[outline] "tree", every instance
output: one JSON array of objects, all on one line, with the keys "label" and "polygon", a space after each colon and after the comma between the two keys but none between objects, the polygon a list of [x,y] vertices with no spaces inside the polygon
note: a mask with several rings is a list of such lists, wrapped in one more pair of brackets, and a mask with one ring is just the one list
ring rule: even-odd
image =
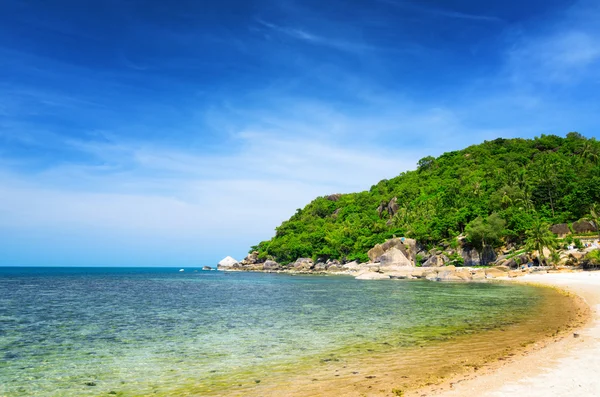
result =
[{"label": "tree", "polygon": [[585,218],[587,219],[594,223],[594,225],[598,234],[600,240],[600,204],[596,203],[595,203],[591,206],[589,215]]},{"label": "tree", "polygon": [[431,168],[435,161],[435,158],[432,156],[426,156],[418,161],[417,166],[418,170],[420,171],[427,170]]},{"label": "tree", "polygon": [[534,251],[538,251],[540,264],[546,263],[546,259],[544,255],[544,248],[548,248],[552,252],[554,251],[556,244],[556,237],[551,231],[548,223],[544,222],[538,218],[536,218],[533,223],[531,229],[527,231],[526,246],[526,250],[531,253]]},{"label": "tree", "polygon": [[486,249],[492,249],[500,244],[502,238],[505,234],[504,228],[506,223],[498,214],[494,213],[485,219],[481,217],[478,217],[466,226],[465,230],[468,240],[477,248],[481,255],[482,264],[485,264],[485,253]]}]

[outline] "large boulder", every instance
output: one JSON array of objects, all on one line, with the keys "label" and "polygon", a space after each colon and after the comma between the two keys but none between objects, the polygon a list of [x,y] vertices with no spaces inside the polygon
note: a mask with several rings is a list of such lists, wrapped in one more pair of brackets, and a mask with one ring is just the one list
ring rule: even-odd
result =
[{"label": "large boulder", "polygon": [[308,271],[313,269],[314,268],[314,264],[311,258],[298,258],[294,264],[293,266],[295,270],[300,271]]},{"label": "large boulder", "polygon": [[403,237],[398,238],[393,238],[387,241],[382,244],[378,244],[373,247],[367,254],[371,262],[376,262],[380,261],[380,257],[393,248],[400,250],[407,259],[411,262],[412,266],[416,265],[415,264],[415,259],[417,250],[416,247],[416,240]]},{"label": "large boulder", "polygon": [[264,262],[263,267],[264,270],[276,270],[280,268],[280,264],[272,260],[268,260]]},{"label": "large boulder", "polygon": [[495,267],[494,268],[490,268],[485,270],[486,279],[487,278],[505,277],[508,276],[508,272],[503,269]]},{"label": "large boulder", "polygon": [[353,261],[343,265],[342,268],[343,269],[350,271],[357,271],[363,268],[362,267],[357,261]]},{"label": "large boulder", "polygon": [[217,270],[227,270],[235,268],[239,268],[240,266],[239,262],[230,256],[228,256],[219,261],[217,265]]},{"label": "large boulder", "polygon": [[258,255],[259,255],[258,251],[254,251],[245,258],[239,263],[243,266],[247,266],[254,265],[258,263],[259,263]]},{"label": "large boulder", "polygon": [[392,247],[379,257],[379,262],[381,267],[388,267],[392,266],[399,267],[414,267],[413,263],[407,258],[403,251],[395,247]]},{"label": "large boulder", "polygon": [[464,261],[464,266],[476,266],[493,263],[497,258],[495,251],[490,247],[486,247],[483,252],[484,253],[479,253],[475,248],[465,243],[459,250],[459,252],[462,257]]},{"label": "large boulder", "polygon": [[438,267],[442,266],[446,263],[448,262],[448,258],[444,255],[433,255],[422,264],[423,267]]}]

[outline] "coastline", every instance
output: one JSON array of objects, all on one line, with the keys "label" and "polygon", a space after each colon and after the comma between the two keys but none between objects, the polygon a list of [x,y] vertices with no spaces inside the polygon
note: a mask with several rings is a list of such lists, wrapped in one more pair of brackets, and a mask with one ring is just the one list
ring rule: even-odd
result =
[{"label": "coastline", "polygon": [[[437,396],[449,391],[454,396],[478,396],[483,394],[476,389],[471,395],[454,387],[458,384],[471,388],[465,381],[472,379],[485,379],[511,362],[521,362],[521,357],[530,357],[559,340],[568,340],[574,329],[578,329],[590,321],[588,306],[574,290],[565,294],[564,289],[543,281],[551,274],[544,274],[521,281],[546,289],[550,295],[563,297],[555,301],[557,305],[544,305],[529,324],[522,323],[509,330],[503,327],[476,334],[462,335],[450,341],[431,346],[427,353],[428,361],[419,358],[425,350],[404,351],[408,356],[403,355],[402,360],[398,360],[398,351],[394,350],[387,353],[373,352],[359,359],[340,363],[332,362],[323,367],[288,374],[286,379],[271,385],[261,384],[255,388],[228,392],[233,396],[280,396],[283,384],[287,390],[286,395],[299,397],[318,396]],[[507,277],[494,282],[503,283],[511,279]],[[540,322],[539,318],[553,319],[549,322]],[[480,390],[487,390],[488,386],[484,384]],[[415,362],[420,362],[416,373]],[[511,380],[517,376],[513,374]]]},{"label": "coastline", "polygon": [[519,395],[535,397],[567,395],[584,397],[597,395],[600,388],[600,379],[597,375],[600,371],[600,272],[575,272],[567,273],[530,274],[518,279],[510,279],[510,282],[527,283],[554,287],[579,297],[589,308],[588,320],[579,327],[556,337],[552,337],[537,343],[532,350],[524,352],[496,363],[490,363],[477,373],[454,377],[442,383],[408,392],[404,396],[469,397],[483,396],[496,397]]}]

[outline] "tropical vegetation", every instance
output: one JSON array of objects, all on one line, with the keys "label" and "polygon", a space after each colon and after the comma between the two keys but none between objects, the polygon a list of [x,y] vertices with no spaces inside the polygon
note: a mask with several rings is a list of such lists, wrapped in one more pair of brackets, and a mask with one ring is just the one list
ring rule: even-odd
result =
[{"label": "tropical vegetation", "polygon": [[[593,138],[589,139],[574,131],[564,136],[542,135],[533,139],[496,139],[455,151],[447,152],[436,158],[431,156],[419,160],[416,170],[399,173],[397,177],[379,182],[366,191],[356,193],[318,197],[278,227],[274,237],[253,247],[261,258],[271,258],[283,263],[302,257],[324,259],[367,260],[366,252],[376,244],[394,236],[412,237],[425,246],[434,247],[443,243],[454,245],[458,236],[465,236],[478,249],[494,248],[506,243],[542,251],[544,247],[554,248],[554,237],[548,230],[550,224],[572,222],[584,218],[598,220],[600,197],[600,142]],[[383,210],[385,203],[389,203],[387,212]]]}]

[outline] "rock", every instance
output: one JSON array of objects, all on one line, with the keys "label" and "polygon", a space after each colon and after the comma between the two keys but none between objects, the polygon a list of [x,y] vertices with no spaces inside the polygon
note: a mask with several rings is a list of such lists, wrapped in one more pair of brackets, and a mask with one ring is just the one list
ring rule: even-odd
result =
[{"label": "rock", "polygon": [[334,265],[340,266],[340,262],[336,259],[330,259],[326,261],[326,264],[329,268],[329,266]]},{"label": "rock", "polygon": [[342,268],[343,269],[351,271],[357,271],[363,268],[361,266],[357,261],[354,261],[343,265]]},{"label": "rock", "polygon": [[503,277],[507,276],[508,274],[506,271],[498,269],[499,268],[488,268],[490,269],[485,269],[485,272],[486,278],[490,278]]},{"label": "rock", "polygon": [[313,269],[314,268],[314,264],[311,258],[298,258],[294,264],[293,267],[298,271],[308,271]]},{"label": "rock", "polygon": [[327,269],[327,265],[323,262],[319,262],[315,264],[314,269],[316,271],[325,271]]},{"label": "rock", "polygon": [[203,265],[202,270],[213,270],[213,268],[209,266],[204,266]]},{"label": "rock", "polygon": [[510,259],[505,262],[504,261],[504,266],[505,266],[512,269],[518,268],[519,264],[514,260],[516,259]]},{"label": "rock", "polygon": [[520,271],[512,271],[512,270],[508,272],[508,277],[513,278],[519,277],[524,275],[526,274]]},{"label": "rock", "polygon": [[328,265],[327,270],[330,272],[337,272],[342,271],[341,267],[336,264],[330,264],[332,265]]},{"label": "rock", "polygon": [[449,269],[451,270],[445,270],[438,272],[437,279],[439,281],[466,281],[471,279],[471,277],[469,273],[464,271],[456,271],[453,269]]},{"label": "rock", "polygon": [[342,208],[338,208],[332,213],[331,217],[332,215],[332,218],[337,219],[337,215],[338,216],[341,209]]},{"label": "rock", "polygon": [[275,270],[280,268],[280,264],[272,260],[268,260],[264,262],[263,267],[264,270]]},{"label": "rock", "polygon": [[479,270],[475,271],[474,270],[471,274],[471,279],[475,281],[478,280],[484,280],[486,277],[485,271]]},{"label": "rock", "polygon": [[403,268],[405,269],[396,270],[389,272],[387,272],[383,273],[389,275],[390,278],[395,279],[403,279],[412,278],[413,271],[411,269],[407,269]]},{"label": "rock", "polygon": [[438,272],[436,271],[430,271],[432,272],[428,272],[424,273],[424,278],[431,281],[437,281],[438,276]]},{"label": "rock", "polygon": [[442,266],[446,263],[448,258],[444,255],[432,255],[429,259],[422,264],[423,267],[438,267]]},{"label": "rock", "polygon": [[585,252],[573,252],[569,254],[569,256],[578,261],[584,258],[586,254]]},{"label": "rock", "polygon": [[426,271],[418,268],[415,268],[411,273],[411,277],[416,278],[424,278],[426,274]]},{"label": "rock", "polygon": [[415,262],[416,252],[416,240],[403,237],[399,238],[393,238],[387,241],[382,244],[378,244],[367,252],[369,258],[371,262],[375,262],[379,261],[381,256],[383,255],[392,248],[396,248],[400,250],[404,255],[412,264],[414,266]]},{"label": "rock", "polygon": [[220,261],[217,266],[217,270],[225,270],[235,268],[239,268],[239,262],[230,256],[227,256]]},{"label": "rock", "polygon": [[365,272],[360,274],[354,279],[361,280],[377,280],[390,279],[390,275],[374,272]]},{"label": "rock", "polygon": [[325,197],[327,200],[336,202],[341,198],[342,194],[336,193],[338,194],[333,194]]},{"label": "rock", "polygon": [[413,263],[409,260],[401,250],[395,247],[388,250],[382,255],[379,258],[380,265],[383,267],[391,266],[408,267],[413,267]]},{"label": "rock", "polygon": [[381,245],[377,243],[373,248],[369,250],[367,255],[372,262],[374,262],[378,261],[378,258],[385,253]]},{"label": "rock", "polygon": [[464,261],[464,266],[476,266],[484,264],[489,264],[494,262],[497,258],[495,251],[490,247],[486,247],[482,254],[481,254],[472,246],[465,242],[461,247],[459,252]]},{"label": "rock", "polygon": [[449,266],[445,266],[434,268],[434,270],[438,272],[447,271],[452,271],[456,270],[456,267],[453,265],[447,265]]},{"label": "rock", "polygon": [[508,272],[510,269],[510,268],[506,266],[501,265],[499,266],[495,266],[494,269],[500,270],[504,272]]}]

